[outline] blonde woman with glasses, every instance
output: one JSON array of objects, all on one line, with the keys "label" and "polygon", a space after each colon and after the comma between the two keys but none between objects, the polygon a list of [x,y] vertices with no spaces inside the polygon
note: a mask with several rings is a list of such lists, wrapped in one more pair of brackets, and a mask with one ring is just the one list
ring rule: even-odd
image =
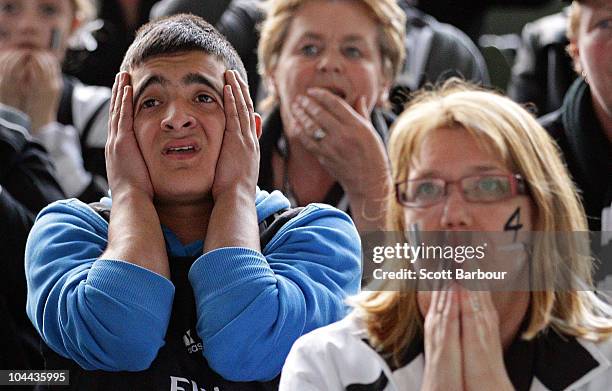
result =
[{"label": "blonde woman with glasses", "polygon": [[[584,212],[568,174],[551,139],[530,114],[507,98],[453,81],[433,92],[426,92],[415,98],[395,124],[389,144],[395,195],[389,199],[387,225],[389,231],[406,232],[417,226],[423,231],[441,231],[453,234],[465,231],[510,234],[509,230],[531,238],[521,249],[531,271],[525,282],[529,289],[467,290],[456,278],[443,289],[427,291],[406,287],[394,290],[383,284],[378,291],[365,292],[353,300],[354,310],[346,319],[303,336],[295,343],[283,369],[280,390],[458,390],[564,390],[599,391],[609,390],[612,383],[612,311],[590,290],[592,262],[582,253],[580,240],[571,233],[587,230]],[[557,233],[566,233],[565,240],[550,240]],[[562,268],[558,265],[562,254],[568,254]],[[537,285],[543,280],[555,283],[546,287]]]}]

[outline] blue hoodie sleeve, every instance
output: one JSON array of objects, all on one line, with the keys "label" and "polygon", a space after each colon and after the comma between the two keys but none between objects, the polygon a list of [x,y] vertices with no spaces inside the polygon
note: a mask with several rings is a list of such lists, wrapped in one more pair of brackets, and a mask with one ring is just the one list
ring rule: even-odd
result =
[{"label": "blue hoodie sleeve", "polygon": [[198,318],[197,329],[204,346],[203,353],[211,367],[225,378],[235,381],[265,381],[277,376],[294,341],[305,333],[343,318],[346,314],[345,297],[358,292],[361,278],[361,248],[359,236],[350,218],[338,209],[321,205],[310,205],[281,229],[264,250],[265,257],[260,253],[246,248],[220,248],[205,254],[195,262],[190,271],[189,278],[195,293]]},{"label": "blue hoodie sleeve", "polygon": [[144,268],[120,260],[98,259],[107,246],[107,225],[93,210],[76,200],[55,202],[41,212],[29,236],[26,248],[26,276],[28,285],[27,314],[47,345],[60,355],[72,359],[86,370],[124,371],[139,371],[148,368],[164,343],[164,338],[169,321],[175,288],[169,280]]}]

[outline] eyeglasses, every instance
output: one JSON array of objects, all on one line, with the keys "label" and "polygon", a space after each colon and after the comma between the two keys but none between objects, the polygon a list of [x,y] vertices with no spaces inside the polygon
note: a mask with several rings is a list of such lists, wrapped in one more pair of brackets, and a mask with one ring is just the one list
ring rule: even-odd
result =
[{"label": "eyeglasses", "polygon": [[448,181],[438,178],[429,178],[412,180],[396,183],[395,188],[397,201],[405,207],[420,208],[432,206],[444,200],[448,193],[448,185],[455,183],[459,183],[463,199],[468,202],[475,203],[489,203],[498,202],[515,196],[521,194],[526,194],[526,187],[524,179],[518,174],[510,174],[506,175],[487,175],[467,176],[455,181]]}]

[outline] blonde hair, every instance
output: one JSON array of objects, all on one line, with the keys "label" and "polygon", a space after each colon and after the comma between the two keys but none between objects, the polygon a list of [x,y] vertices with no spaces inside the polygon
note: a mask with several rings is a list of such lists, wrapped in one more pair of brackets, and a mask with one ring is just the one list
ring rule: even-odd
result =
[{"label": "blonde hair", "polygon": [[[353,0],[365,5],[375,19],[379,30],[379,45],[381,53],[384,75],[391,81],[400,73],[403,67],[405,56],[405,49],[404,45],[406,16],[395,0]],[[261,31],[258,49],[259,73],[264,77],[269,77],[276,66],[281,52],[291,23],[296,13],[303,4],[310,0],[267,0],[262,6],[267,16],[260,26]],[[269,106],[275,97],[269,97],[263,105]]]},{"label": "blonde hair", "polygon": [[[554,240],[554,235],[545,235],[549,240],[535,241],[532,254],[532,277],[560,284],[570,284],[571,288],[556,290],[536,289],[531,292],[530,321],[522,337],[529,339],[549,326],[565,334],[597,340],[612,335],[612,322],[609,318],[610,308],[587,289],[592,285],[591,279],[592,261],[586,254],[583,241],[572,240],[572,233],[587,231],[586,217],[574,186],[561,159],[559,150],[548,134],[526,110],[506,97],[471,86],[456,79],[450,79],[439,89],[423,92],[416,96],[394,125],[389,142],[389,153],[395,183],[407,179],[413,160],[425,137],[438,129],[449,128],[465,131],[502,158],[509,168],[524,177],[536,212],[534,230],[550,233],[567,233],[563,240]],[[412,289],[400,291],[381,291],[364,293],[353,301],[359,314],[363,317],[374,344],[382,351],[392,354],[397,359],[412,340],[422,335],[423,321],[417,305],[417,291]],[[391,196],[388,202],[387,227],[388,231],[405,232],[408,225],[404,218],[403,207]],[[564,268],[555,267],[560,256],[571,255]],[[531,280],[538,287],[538,281]]]}]

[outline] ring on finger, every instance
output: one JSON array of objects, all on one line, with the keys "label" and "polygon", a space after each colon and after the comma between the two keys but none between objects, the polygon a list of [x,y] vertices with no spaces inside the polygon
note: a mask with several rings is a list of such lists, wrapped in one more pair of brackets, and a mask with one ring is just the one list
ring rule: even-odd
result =
[{"label": "ring on finger", "polygon": [[326,136],[327,134],[322,128],[318,128],[313,132],[313,136],[314,140],[319,141],[323,140]]}]

